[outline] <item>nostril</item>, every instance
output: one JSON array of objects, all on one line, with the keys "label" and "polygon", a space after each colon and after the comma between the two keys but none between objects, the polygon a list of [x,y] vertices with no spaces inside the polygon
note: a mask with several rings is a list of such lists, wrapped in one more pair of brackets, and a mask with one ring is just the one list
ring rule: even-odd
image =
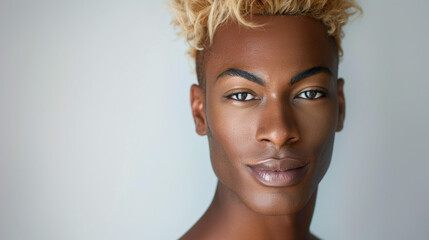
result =
[{"label": "nostril", "polygon": [[287,141],[288,144],[297,142],[299,139],[298,137],[290,137]]},{"label": "nostril", "polygon": [[256,140],[261,143],[268,143],[272,144],[277,147],[280,147],[286,144],[292,144],[299,141],[299,132],[292,117],[286,119],[282,117],[281,119],[279,118],[274,119],[272,118],[264,118],[264,121],[260,123],[256,132]]}]

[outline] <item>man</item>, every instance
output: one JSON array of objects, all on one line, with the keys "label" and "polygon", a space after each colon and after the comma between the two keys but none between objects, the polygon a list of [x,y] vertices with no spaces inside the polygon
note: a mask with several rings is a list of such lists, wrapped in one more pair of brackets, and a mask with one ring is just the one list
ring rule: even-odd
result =
[{"label": "man", "polygon": [[197,133],[208,136],[212,166],[218,179],[217,189],[211,205],[202,217],[181,239],[317,239],[309,230],[319,183],[327,171],[331,158],[335,133],[342,130],[345,112],[345,104],[343,90],[344,80],[337,77],[339,58],[342,54],[341,43],[342,28],[349,16],[360,9],[353,0],[314,1],[310,0],[284,1],[267,0],[253,1],[226,0],[198,1],[175,0],[171,3],[176,15],[173,22],[182,27],[182,33],[192,45],[191,54],[196,60],[198,84],[191,87],[191,105]]}]

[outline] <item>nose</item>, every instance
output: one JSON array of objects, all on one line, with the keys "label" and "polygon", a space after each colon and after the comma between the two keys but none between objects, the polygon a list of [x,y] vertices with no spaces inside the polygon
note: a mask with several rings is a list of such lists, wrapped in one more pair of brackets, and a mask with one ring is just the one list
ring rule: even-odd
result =
[{"label": "nose", "polygon": [[260,119],[259,118],[258,126],[256,134],[256,140],[259,142],[265,142],[274,145],[279,151],[282,146],[292,144],[298,142],[300,138],[292,106],[290,106],[280,101],[274,100],[271,102],[267,102]]}]

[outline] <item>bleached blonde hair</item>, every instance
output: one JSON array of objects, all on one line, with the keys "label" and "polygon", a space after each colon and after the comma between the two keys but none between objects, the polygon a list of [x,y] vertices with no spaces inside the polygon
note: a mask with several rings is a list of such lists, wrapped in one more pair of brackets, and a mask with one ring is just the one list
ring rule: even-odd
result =
[{"label": "bleached blonde hair", "polygon": [[260,26],[249,20],[248,16],[255,15],[294,15],[307,16],[320,21],[326,26],[327,34],[334,38],[340,57],[343,53],[341,45],[341,40],[344,34],[342,28],[347,22],[351,15],[362,12],[360,6],[353,0],[171,0],[169,5],[175,15],[172,22],[175,25],[180,27],[179,35],[184,36],[186,40],[191,46],[189,53],[194,59],[198,50],[203,50],[204,45],[207,41],[210,47],[216,30],[220,25],[228,20],[235,20],[240,24],[252,28]]}]

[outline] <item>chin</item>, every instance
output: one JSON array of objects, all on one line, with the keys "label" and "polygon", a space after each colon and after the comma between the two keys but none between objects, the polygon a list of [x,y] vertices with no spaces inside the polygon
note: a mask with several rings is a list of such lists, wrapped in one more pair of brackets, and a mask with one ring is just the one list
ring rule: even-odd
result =
[{"label": "chin", "polygon": [[260,188],[259,191],[253,189],[246,193],[239,194],[239,197],[246,207],[250,209],[254,212],[264,215],[271,216],[275,216],[295,214],[300,212],[309,202],[315,192],[314,190],[306,189],[302,189],[303,186],[296,186],[291,189],[278,189],[274,188],[262,190]]}]

